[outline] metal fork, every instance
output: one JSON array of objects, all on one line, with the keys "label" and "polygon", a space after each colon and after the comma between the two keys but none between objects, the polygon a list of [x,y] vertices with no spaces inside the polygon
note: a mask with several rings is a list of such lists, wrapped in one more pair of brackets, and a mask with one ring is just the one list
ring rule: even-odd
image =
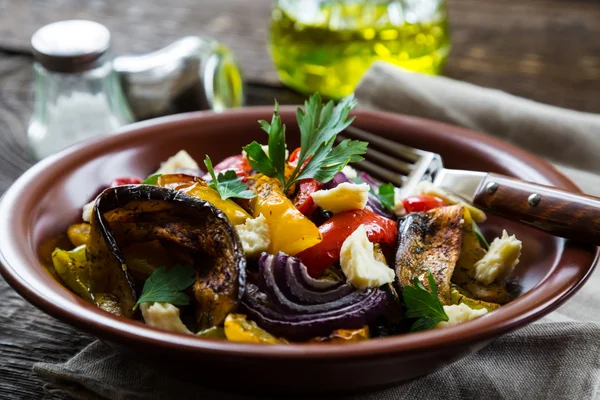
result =
[{"label": "metal fork", "polygon": [[349,138],[370,142],[364,160],[356,164],[357,168],[363,170],[382,182],[390,182],[403,189],[405,193],[410,193],[421,180],[429,180],[437,187],[450,191],[483,210],[511,220],[520,222],[557,236],[600,245],[600,198],[570,192],[553,187],[527,182],[499,174],[444,168],[441,155],[413,148],[351,126],[338,136],[338,140]]}]

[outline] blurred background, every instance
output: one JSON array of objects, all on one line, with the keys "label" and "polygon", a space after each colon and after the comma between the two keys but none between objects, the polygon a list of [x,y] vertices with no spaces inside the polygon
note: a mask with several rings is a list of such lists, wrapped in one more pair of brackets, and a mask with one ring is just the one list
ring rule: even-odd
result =
[{"label": "blurred background", "polygon": [[[34,109],[34,76],[31,37],[41,27],[52,22],[69,19],[88,19],[106,26],[112,35],[112,55],[141,54],[158,50],[186,36],[208,36],[230,49],[241,67],[245,84],[245,105],[272,104],[274,98],[285,105],[303,102],[306,93],[316,90],[333,98],[339,98],[350,93],[362,73],[374,59],[383,59],[410,69],[447,76],[549,104],[587,112],[600,113],[600,2],[596,0],[435,0],[362,1],[279,0],[143,0],[0,0],[0,194],[33,162],[26,135]],[[0,347],[0,393],[21,393],[27,398],[40,398],[42,384],[30,375],[31,360],[57,361],[66,359],[93,339],[64,325],[51,325],[49,317],[38,312],[11,292],[5,301],[14,302],[12,315],[0,315],[0,331],[10,318],[12,325],[35,319],[41,328],[34,336],[22,328],[20,337],[0,338],[7,345]],[[228,84],[234,93],[242,83],[233,78]],[[46,90],[38,75],[38,96]],[[0,292],[7,290],[1,281]],[[65,346],[73,351],[64,353]]]}]

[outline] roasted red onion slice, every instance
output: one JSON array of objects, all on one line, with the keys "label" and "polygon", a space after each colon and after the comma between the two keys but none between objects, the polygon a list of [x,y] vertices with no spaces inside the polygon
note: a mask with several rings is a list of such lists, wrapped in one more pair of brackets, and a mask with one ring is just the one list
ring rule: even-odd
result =
[{"label": "roasted red onion slice", "polygon": [[280,253],[276,256],[263,253],[259,263],[260,286],[264,288],[262,292],[256,285],[249,285],[242,301],[242,307],[249,317],[264,329],[275,335],[282,336],[294,340],[304,340],[317,336],[326,335],[337,329],[352,329],[359,328],[372,322],[384,312],[388,295],[380,289],[357,290],[348,283],[315,279],[309,276],[305,266],[296,258]]}]

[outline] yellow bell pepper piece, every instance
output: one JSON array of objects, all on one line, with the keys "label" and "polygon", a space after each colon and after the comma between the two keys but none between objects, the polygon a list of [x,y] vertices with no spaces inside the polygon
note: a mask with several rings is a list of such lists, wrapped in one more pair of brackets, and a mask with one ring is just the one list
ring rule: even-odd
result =
[{"label": "yellow bell pepper piece", "polygon": [[252,201],[253,216],[258,217],[261,213],[266,218],[271,237],[271,242],[267,253],[276,254],[281,251],[289,255],[294,255],[322,241],[322,236],[315,224],[302,214],[285,195],[278,181],[274,179],[263,176],[257,179],[256,186],[257,195]]},{"label": "yellow bell pepper piece", "polygon": [[86,245],[82,245],[70,251],[63,250],[56,248],[52,254],[52,259],[55,270],[68,287],[77,294],[86,300],[94,303],[93,283],[87,262],[86,253]]},{"label": "yellow bell pepper piece", "polygon": [[214,326],[201,331],[200,331],[195,334],[197,336],[209,338],[222,339],[226,339],[225,331],[223,327],[220,327]]},{"label": "yellow bell pepper piece", "polygon": [[451,292],[452,304],[457,305],[463,303],[473,309],[479,310],[480,309],[485,309],[489,312],[493,311],[500,308],[500,304],[478,300],[468,297],[467,293],[457,285],[452,285]]},{"label": "yellow bell pepper piece", "polygon": [[288,342],[284,339],[280,339],[272,335],[258,326],[254,321],[248,321],[246,315],[240,314],[229,314],[226,318],[224,324],[224,329],[227,340],[236,342],[253,343],[277,344],[286,343]]},{"label": "yellow bell pepper piece", "polygon": [[90,232],[90,223],[81,223],[79,224],[74,224],[68,227],[67,234],[69,239],[75,247],[77,247],[86,244],[88,240]]},{"label": "yellow bell pepper piece", "polygon": [[217,191],[210,187],[202,179],[180,174],[167,174],[159,177],[157,183],[158,186],[166,187],[183,192],[191,196],[199,198],[210,203],[220,210],[227,216],[232,225],[243,224],[247,218],[251,217],[246,211],[231,199],[222,200]]},{"label": "yellow bell pepper piece", "polygon": [[368,325],[358,329],[339,329],[332,332],[329,336],[323,337],[317,337],[310,340],[310,342],[319,343],[346,343],[357,342],[367,340],[371,337]]}]

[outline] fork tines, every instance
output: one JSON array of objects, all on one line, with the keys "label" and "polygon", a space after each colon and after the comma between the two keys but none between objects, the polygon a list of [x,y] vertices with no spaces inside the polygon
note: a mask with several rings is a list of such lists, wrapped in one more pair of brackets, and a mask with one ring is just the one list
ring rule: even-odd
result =
[{"label": "fork tines", "polygon": [[342,134],[338,135],[338,140],[343,140],[347,138],[369,142],[369,146],[364,156],[365,160],[355,164],[357,168],[366,172],[375,178],[385,183],[389,182],[399,187],[414,185],[427,176],[431,169],[432,164],[439,163],[441,168],[441,160],[437,154],[413,148],[361,129],[351,126],[344,130]]}]

